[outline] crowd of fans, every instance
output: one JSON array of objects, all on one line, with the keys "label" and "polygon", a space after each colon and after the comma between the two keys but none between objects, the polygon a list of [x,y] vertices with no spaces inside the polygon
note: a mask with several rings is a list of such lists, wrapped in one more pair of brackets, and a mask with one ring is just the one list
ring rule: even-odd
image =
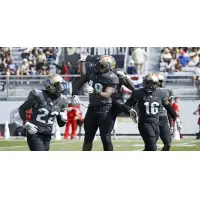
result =
[{"label": "crowd of fans", "polygon": [[192,48],[186,47],[175,47],[169,48],[171,47],[166,47],[161,50],[160,66],[160,71],[163,72],[170,72],[168,73],[177,72],[183,72],[181,71],[188,72],[196,72],[200,66],[200,49],[197,47],[190,47]]},{"label": "crowd of fans", "polygon": [[23,62],[21,66],[20,65],[16,72],[16,75],[49,75],[56,72],[56,67],[53,65],[56,60],[58,51],[58,48],[56,47],[31,47],[33,48],[27,47],[21,47],[19,51],[21,52],[21,57],[23,60]]},{"label": "crowd of fans", "polygon": [[3,75],[25,75],[29,76],[34,75],[49,75],[56,72],[56,67],[53,62],[55,62],[57,57],[58,49],[57,47],[27,47],[22,47],[18,50],[21,54],[22,64],[17,66],[16,62],[14,62],[12,54],[12,48],[6,47],[0,47],[0,74]]}]

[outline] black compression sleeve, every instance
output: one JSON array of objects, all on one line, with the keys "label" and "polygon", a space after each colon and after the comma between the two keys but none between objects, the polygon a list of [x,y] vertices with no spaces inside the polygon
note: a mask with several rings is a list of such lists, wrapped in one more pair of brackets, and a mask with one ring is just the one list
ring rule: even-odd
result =
[{"label": "black compression sleeve", "polygon": [[172,117],[175,121],[178,116],[173,108],[169,102],[168,104],[164,105],[163,105],[171,117]]},{"label": "black compression sleeve", "polygon": [[79,79],[75,84],[73,88],[72,96],[75,95],[77,95],[80,89],[83,85],[84,84],[89,80],[87,75],[83,75],[83,76],[79,78]]},{"label": "black compression sleeve", "polygon": [[132,91],[136,89],[135,88],[133,82],[131,81],[132,80],[127,77],[125,77],[125,79],[124,86],[128,88],[128,89]]},{"label": "black compression sleeve", "polygon": [[64,122],[61,120],[61,116],[59,114],[57,117],[57,122],[59,127],[61,127],[65,126],[66,122]]},{"label": "black compression sleeve", "polygon": [[19,110],[18,108],[19,114],[20,116],[23,121],[26,121],[26,110],[33,108],[35,105],[36,107],[36,102],[33,100],[29,99],[23,103],[19,108]]}]

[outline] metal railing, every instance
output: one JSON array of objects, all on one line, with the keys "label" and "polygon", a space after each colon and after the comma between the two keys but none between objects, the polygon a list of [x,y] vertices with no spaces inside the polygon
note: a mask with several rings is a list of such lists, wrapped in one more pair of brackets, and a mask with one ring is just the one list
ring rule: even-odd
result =
[{"label": "metal railing", "polygon": [[[11,100],[15,99],[26,98],[29,91],[38,85],[38,89],[42,87],[44,82],[48,76],[46,75],[33,75],[29,76],[23,75],[16,76],[18,75],[9,75],[11,76],[5,75],[0,75],[0,99],[3,100],[7,100],[11,99]],[[188,86],[194,86],[194,83],[192,77],[194,76],[190,74],[186,75],[185,74],[181,75],[181,73],[175,73],[173,74],[165,74],[165,75],[167,82],[171,82],[173,84],[174,81],[174,86],[178,86],[176,82],[180,82],[180,83],[185,81],[186,89],[188,83]],[[70,90],[72,90],[72,83],[75,79],[80,77],[80,75],[60,75],[65,79],[66,77],[70,79],[69,84]],[[129,77],[133,78],[134,77],[140,77],[137,75],[130,75]],[[23,84],[20,83],[23,82]]]}]

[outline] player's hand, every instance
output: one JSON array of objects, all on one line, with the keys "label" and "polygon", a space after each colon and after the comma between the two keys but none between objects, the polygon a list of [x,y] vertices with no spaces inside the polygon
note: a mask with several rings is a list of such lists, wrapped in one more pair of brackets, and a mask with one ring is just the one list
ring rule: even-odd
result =
[{"label": "player's hand", "polygon": [[93,93],[94,92],[94,88],[88,85],[86,85],[84,89],[84,93],[89,94]]},{"label": "player's hand", "polygon": [[180,130],[184,127],[183,126],[182,123],[178,117],[175,121],[176,125],[177,125],[177,129]]},{"label": "player's hand", "polygon": [[174,128],[172,126],[170,129],[171,136],[175,135],[174,134]]},{"label": "player's hand", "polygon": [[117,70],[116,69],[115,73],[120,76],[124,77],[128,77],[127,76],[123,71]]},{"label": "player's hand", "polygon": [[78,96],[77,95],[73,95],[75,96],[72,96],[71,104],[74,106],[81,104],[81,102]]},{"label": "player's hand", "polygon": [[61,111],[59,115],[60,115],[61,119],[63,122],[67,122],[67,116],[66,109],[63,109],[63,111]]},{"label": "player's hand", "polygon": [[138,117],[137,112],[133,109],[132,109],[128,112],[130,112],[130,116],[134,123],[138,123]]},{"label": "player's hand", "polygon": [[85,50],[81,52],[80,55],[80,60],[79,61],[85,62],[88,55],[87,51]]},{"label": "player's hand", "polygon": [[38,127],[35,125],[29,122],[26,122],[24,126],[25,129],[32,135],[36,134],[37,132]]},{"label": "player's hand", "polygon": [[95,86],[93,94],[94,93],[98,95],[103,91],[103,86],[101,84],[97,83]]}]

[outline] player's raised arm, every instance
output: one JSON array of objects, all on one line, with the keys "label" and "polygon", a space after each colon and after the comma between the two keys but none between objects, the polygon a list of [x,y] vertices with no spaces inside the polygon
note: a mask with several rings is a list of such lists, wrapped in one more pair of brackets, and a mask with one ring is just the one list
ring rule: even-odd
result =
[{"label": "player's raised arm", "polygon": [[111,97],[115,90],[115,87],[106,87],[104,92],[102,91],[103,92],[99,92],[99,95],[102,97],[107,98],[107,99]]},{"label": "player's raised arm", "polygon": [[85,83],[89,81],[89,79],[87,75],[84,75],[79,78],[79,79],[75,84],[73,88],[72,95],[72,96],[77,95],[80,89]]},{"label": "player's raised arm", "polygon": [[118,76],[119,80],[120,80],[121,84],[128,88],[128,89],[132,91],[135,90],[134,84],[133,83],[130,78],[128,78],[126,74],[123,72],[119,70],[115,70],[115,72]]}]

